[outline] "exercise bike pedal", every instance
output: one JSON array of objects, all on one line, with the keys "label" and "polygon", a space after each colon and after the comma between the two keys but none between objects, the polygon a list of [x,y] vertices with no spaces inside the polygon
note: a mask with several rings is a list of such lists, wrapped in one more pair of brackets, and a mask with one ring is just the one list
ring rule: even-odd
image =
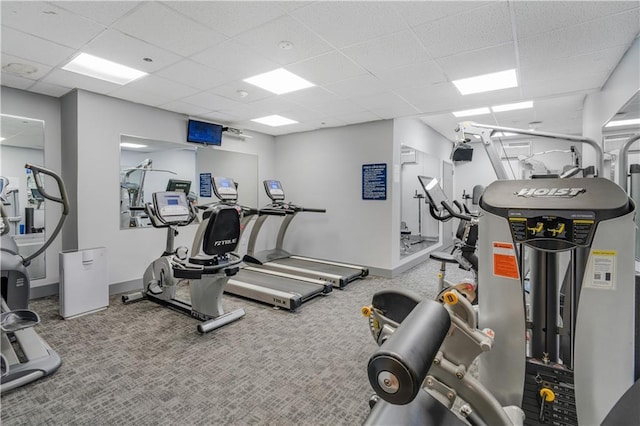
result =
[{"label": "exercise bike pedal", "polygon": [[162,294],[163,290],[162,289],[158,284],[157,282],[151,282],[147,287],[147,291],[152,294],[154,295],[158,295]]}]

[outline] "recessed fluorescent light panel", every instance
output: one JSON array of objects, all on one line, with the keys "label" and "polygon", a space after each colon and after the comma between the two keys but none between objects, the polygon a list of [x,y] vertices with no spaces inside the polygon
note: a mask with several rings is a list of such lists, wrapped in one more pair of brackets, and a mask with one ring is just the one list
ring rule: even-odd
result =
[{"label": "recessed fluorescent light panel", "polygon": [[465,95],[485,92],[508,88],[517,87],[518,85],[515,68],[509,70],[472,77],[453,81],[453,83],[462,95]]},{"label": "recessed fluorescent light panel", "polygon": [[467,110],[452,112],[452,114],[456,117],[464,117],[482,115],[489,114],[490,112],[489,108],[485,107],[481,107],[483,108],[479,108]]},{"label": "recessed fluorescent light panel", "polygon": [[133,68],[91,55],[82,53],[65,65],[62,69],[121,85],[124,85],[141,77],[147,75],[147,73]]},{"label": "recessed fluorescent light panel", "polygon": [[285,125],[298,123],[298,122],[279,115],[270,115],[272,116],[267,116],[260,118],[250,120],[252,121],[263,124],[274,127]]},{"label": "recessed fluorescent light panel", "polygon": [[130,143],[126,142],[122,142],[121,144],[120,142],[120,146],[124,148],[133,148],[135,149],[147,147],[147,145],[142,144]]},{"label": "recessed fluorescent light panel", "polygon": [[251,84],[276,94],[283,94],[310,87],[315,86],[314,84],[282,68],[242,80]]},{"label": "recessed fluorescent light panel", "polygon": [[604,126],[606,127],[616,127],[623,126],[636,125],[640,124],[640,119],[630,119],[626,120],[623,120],[611,121]]},{"label": "recessed fluorescent light panel", "polygon": [[515,110],[526,109],[533,108],[533,101],[527,101],[525,102],[507,104],[496,106],[492,106],[491,109],[494,112],[503,112]]}]

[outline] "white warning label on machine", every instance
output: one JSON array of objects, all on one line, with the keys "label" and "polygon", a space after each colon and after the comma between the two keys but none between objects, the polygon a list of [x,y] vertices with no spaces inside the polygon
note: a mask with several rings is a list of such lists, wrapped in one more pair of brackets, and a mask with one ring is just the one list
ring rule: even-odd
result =
[{"label": "white warning label on machine", "polygon": [[585,286],[591,288],[610,290],[614,290],[616,287],[614,270],[615,272],[615,267],[617,252],[612,250],[592,250],[589,259],[587,270],[587,276],[585,276]]}]

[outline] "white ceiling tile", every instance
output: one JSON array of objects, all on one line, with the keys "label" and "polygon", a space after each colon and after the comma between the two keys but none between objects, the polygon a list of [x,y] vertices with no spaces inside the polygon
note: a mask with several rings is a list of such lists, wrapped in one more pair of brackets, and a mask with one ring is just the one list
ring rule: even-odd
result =
[{"label": "white ceiling tile", "polygon": [[112,24],[117,20],[128,13],[143,2],[131,1],[57,1],[56,5],[71,12],[85,17],[104,25],[108,26]]},{"label": "white ceiling tile", "polygon": [[637,9],[640,5],[638,1],[548,1],[544,2],[536,1],[517,1],[512,3],[515,19],[515,25],[519,39],[561,28],[583,23],[613,14],[628,10]]},{"label": "white ceiling tile", "polygon": [[516,53],[514,43],[508,43],[450,56],[443,57],[436,60],[439,65],[450,80],[470,77],[504,70],[517,68]]},{"label": "white ceiling tile", "polygon": [[[52,67],[9,55],[3,53],[1,57],[2,67],[3,74],[12,74],[35,81],[41,78],[51,71]],[[15,73],[11,69],[17,66],[18,68]],[[21,70],[25,71],[24,76]]]},{"label": "white ceiling tile", "polygon": [[[236,80],[225,84],[217,86],[208,91],[216,94],[236,101],[242,103],[249,103],[268,98],[278,96],[273,93],[262,89],[258,87],[245,82],[241,80]],[[247,93],[246,97],[242,97],[239,91],[243,91]]]},{"label": "white ceiling tile", "polygon": [[382,118],[372,112],[368,111],[360,111],[362,112],[357,112],[345,114],[340,114],[340,119],[344,121],[349,124],[353,124],[366,122],[377,121]]},{"label": "white ceiling tile", "polygon": [[329,2],[319,1],[298,9],[290,13],[334,46],[340,48],[391,33],[406,29],[406,25],[391,2]]},{"label": "white ceiling tile", "polygon": [[124,86],[134,89],[154,93],[161,93],[166,99],[171,100],[178,99],[189,96],[199,92],[198,90],[180,83],[173,81],[152,74],[140,78]]},{"label": "white ceiling tile", "polygon": [[75,88],[82,89],[102,94],[106,94],[115,90],[120,87],[119,85],[79,74],[59,69],[54,69],[40,81],[50,84],[68,88],[71,89]]},{"label": "white ceiling tile", "polygon": [[607,76],[616,66],[620,58],[628,48],[625,44],[620,46],[613,46],[603,50],[595,52],[563,58],[553,59],[540,62],[527,61],[530,66],[521,68],[519,74],[522,84],[529,84],[537,81],[554,79],[566,76],[580,74],[584,73],[589,74],[598,74]]},{"label": "white ceiling tile", "polygon": [[26,90],[33,85],[34,85],[35,81],[8,73],[4,72],[1,72],[0,77],[3,86],[24,90]]},{"label": "white ceiling tile", "polygon": [[79,48],[104,30],[105,26],[69,12],[50,3],[21,1],[9,2],[4,1],[0,2],[2,25],[10,27],[43,38],[52,42],[75,48]]},{"label": "white ceiling tile", "polygon": [[274,3],[263,1],[170,1],[163,3],[170,7],[216,31],[231,37],[241,33],[285,14],[284,10]]},{"label": "white ceiling tile", "polygon": [[279,96],[263,99],[246,105],[250,108],[255,111],[255,114],[266,113],[263,115],[269,115],[276,114],[293,109],[298,106],[296,104],[286,99]]},{"label": "white ceiling tile", "polygon": [[440,67],[435,61],[427,60],[400,67],[390,69],[376,73],[376,76],[388,87],[392,89],[410,86],[415,86],[441,83],[447,81],[447,79]]},{"label": "white ceiling tile", "polygon": [[412,27],[425,23],[434,21],[451,16],[457,15],[461,13],[466,12],[491,3],[487,1],[397,1],[394,5],[404,20]]},{"label": "white ceiling tile", "polygon": [[192,116],[196,116],[200,114],[205,114],[211,110],[194,105],[178,100],[157,105],[159,106],[157,107],[167,110]]},{"label": "white ceiling tile", "polygon": [[169,50],[182,56],[189,56],[227,39],[227,37],[200,24],[157,2],[147,2],[127,16],[120,20],[112,27],[146,42]]},{"label": "white ceiling tile", "polygon": [[207,90],[233,80],[233,78],[228,74],[213,68],[200,64],[188,59],[184,59],[174,64],[160,70],[154,74],[177,82],[181,82],[191,87],[202,90]]},{"label": "white ceiling tile", "polygon": [[334,83],[328,84],[324,86],[327,90],[343,98],[350,98],[364,96],[382,92],[386,90],[385,86],[380,79],[370,74],[364,74],[344,80]]},{"label": "white ceiling tile", "polygon": [[68,47],[57,44],[32,35],[3,26],[1,33],[1,46],[2,52],[19,57],[26,58],[36,58],[39,63],[51,66],[55,66],[69,58],[74,54],[74,50]]},{"label": "white ceiling tile", "polygon": [[200,118],[211,121],[221,124],[229,124],[233,123],[237,121],[236,117],[232,115],[226,114],[220,111],[214,111],[216,112],[204,113],[198,115],[194,115],[194,117]]},{"label": "white ceiling tile", "polygon": [[612,46],[623,45],[629,46],[632,41],[638,34],[640,18],[640,10],[636,9],[632,12],[624,13],[553,31],[519,40],[519,48],[522,67],[530,67],[536,64],[558,58],[565,58],[602,50]]},{"label": "white ceiling tile", "polygon": [[231,40],[219,44],[214,46],[191,57],[191,59],[202,64],[207,65],[233,76],[236,79],[243,79],[279,68],[279,64],[264,57],[246,46]]},{"label": "white ceiling tile", "polygon": [[[250,47],[272,61],[284,65],[310,58],[334,50],[330,45],[304,26],[289,16],[283,16],[237,36],[233,39]],[[284,49],[279,45],[283,40],[292,43],[292,48]]]},{"label": "white ceiling tile", "polygon": [[280,95],[281,98],[291,102],[313,108],[340,99],[340,97],[329,91],[324,87],[316,86]]},{"label": "white ceiling tile", "polygon": [[416,86],[417,87],[404,87],[393,90],[396,93],[421,110],[421,112],[428,113],[436,112],[448,109],[463,109],[458,107],[465,103],[463,98],[451,83],[440,83],[440,84]]},{"label": "white ceiling tile", "polygon": [[162,92],[153,92],[139,89],[130,85],[125,85],[109,93],[110,96],[130,101],[136,103],[140,103],[144,105],[155,106],[164,104],[172,100],[172,98],[167,96]]},{"label": "white ceiling tile", "polygon": [[191,104],[213,111],[223,110],[235,107],[242,104],[227,98],[222,97],[209,92],[201,92],[194,95],[183,98],[182,101]]},{"label": "white ceiling tile", "polygon": [[373,108],[370,111],[384,119],[391,119],[400,117],[404,117],[416,115],[419,111],[414,107],[408,104],[404,103],[405,104],[390,104],[379,107]]},{"label": "white ceiling tile", "polygon": [[320,123],[323,116],[325,116],[321,112],[299,106],[297,106],[293,109],[288,110],[280,113],[280,115],[286,116],[288,118],[297,121],[301,123]]},{"label": "white ceiling tile", "polygon": [[362,111],[363,107],[351,100],[345,99],[336,99],[321,103],[315,103],[303,104],[327,116],[338,116],[342,114],[348,114]]},{"label": "white ceiling tile", "polygon": [[361,97],[353,98],[353,102],[354,102],[368,110],[373,111],[377,109],[392,107],[399,108],[404,108],[408,106],[412,109],[414,113],[419,112],[407,103],[407,101],[394,93],[387,92]]},{"label": "white ceiling tile", "polygon": [[578,91],[593,89],[599,89],[604,82],[607,76],[604,74],[593,74],[589,75],[567,75],[556,79],[535,81],[530,84],[526,84],[522,86],[522,92],[524,97],[528,98],[532,98],[556,95],[560,93],[565,94]]},{"label": "white ceiling tile", "polygon": [[[181,57],[173,53],[139,40],[115,30],[107,30],[91,42],[81,51],[140,70],[147,72],[153,72],[179,61]],[[152,62],[143,61],[143,58],[152,58]]]},{"label": "white ceiling tile", "polygon": [[343,53],[365,69],[375,74],[377,74],[383,71],[427,60],[429,57],[424,49],[415,37],[413,33],[407,30],[388,35],[361,43],[342,49]]},{"label": "white ceiling tile", "polygon": [[63,96],[73,89],[65,87],[55,85],[46,83],[39,81],[29,88],[29,91],[49,96],[58,98]]},{"label": "white ceiling tile", "polygon": [[414,31],[432,58],[439,58],[477,49],[513,42],[508,2],[498,2],[474,10],[415,27]]},{"label": "white ceiling tile", "polygon": [[311,82],[317,85],[324,85],[356,76],[366,72],[364,69],[350,60],[338,51],[333,52],[294,64],[288,65],[286,68],[290,71]]}]

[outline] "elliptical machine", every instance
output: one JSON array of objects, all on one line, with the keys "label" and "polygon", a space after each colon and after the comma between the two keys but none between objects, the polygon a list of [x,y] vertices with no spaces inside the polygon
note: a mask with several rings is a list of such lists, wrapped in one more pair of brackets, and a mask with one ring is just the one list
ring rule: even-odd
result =
[{"label": "elliptical machine", "polygon": [[[162,255],[148,266],[143,276],[143,291],[121,296],[124,304],[146,299],[203,321],[197,327],[198,333],[207,333],[239,319],[246,314],[242,308],[225,314],[222,304],[222,296],[227,280],[238,272],[241,258],[232,251],[236,248],[240,233],[239,211],[235,208],[218,204],[208,207],[203,213],[203,218],[195,235],[190,258],[185,247],[174,248],[174,239],[178,233],[177,228],[191,223],[197,215],[193,206],[187,201],[185,193],[165,191],[153,193],[153,203],[145,204],[145,210],[151,220],[152,225],[157,228],[167,228],[166,248]],[[177,285],[183,280],[189,281],[190,303],[176,298]]]},{"label": "elliptical machine", "polygon": [[[34,327],[41,322],[38,313],[28,309],[30,289],[30,280],[27,267],[33,259],[45,252],[58,235],[69,212],[69,205],[65,187],[59,175],[50,170],[26,163],[25,168],[31,170],[39,193],[47,200],[62,204],[63,208],[62,214],[55,228],[41,248],[24,259],[19,253],[17,245],[9,232],[9,223],[4,210],[0,204],[1,221],[0,226],[0,274],[2,295],[0,323],[1,331],[1,384],[0,389],[3,393],[54,373],[60,366],[62,362],[59,356],[36,332]],[[59,197],[51,195],[43,187],[42,175],[50,176],[57,182]]]}]

